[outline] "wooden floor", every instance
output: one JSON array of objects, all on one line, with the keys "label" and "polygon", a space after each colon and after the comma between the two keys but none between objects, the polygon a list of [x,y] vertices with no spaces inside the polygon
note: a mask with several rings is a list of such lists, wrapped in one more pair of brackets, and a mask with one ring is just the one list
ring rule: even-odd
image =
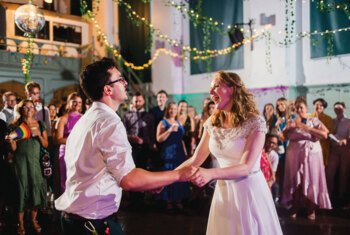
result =
[{"label": "wooden floor", "polygon": [[[126,235],[200,235],[205,234],[210,198],[204,200],[192,201],[185,204],[185,209],[180,211],[165,211],[164,206],[160,201],[154,200],[152,203],[145,206],[133,207],[123,204],[118,214],[118,218],[123,228]],[[295,219],[289,218],[287,210],[282,207],[277,207],[281,225],[284,234],[289,235],[329,235],[333,234],[340,235],[350,234],[350,210],[341,209],[333,210],[321,210],[317,211],[317,217],[315,221],[311,221],[301,214],[300,216]],[[43,229],[42,234],[46,235],[63,235],[60,228],[59,213],[54,211],[48,211],[40,214],[39,221]],[[14,219],[7,218],[7,225],[0,230],[0,234],[8,235],[16,234],[16,229]],[[26,235],[34,234],[28,224],[26,231]],[[11,213],[7,213],[8,216],[14,218]]]}]

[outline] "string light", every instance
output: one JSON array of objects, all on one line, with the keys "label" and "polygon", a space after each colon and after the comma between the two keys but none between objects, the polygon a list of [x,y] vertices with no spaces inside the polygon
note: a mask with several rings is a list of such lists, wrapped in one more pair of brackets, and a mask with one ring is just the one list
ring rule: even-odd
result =
[{"label": "string light", "polygon": [[[127,4],[122,0],[113,0],[119,4],[124,4],[125,7],[130,10],[130,14],[131,14],[135,17],[153,30],[159,38],[166,40],[169,44],[181,48],[184,53],[182,55],[165,48],[160,48],[156,50],[152,58],[146,63],[142,65],[136,65],[130,62],[127,62],[108,40],[106,35],[102,31],[97,21],[94,13],[90,11],[86,11],[88,16],[95,26],[98,34],[98,38],[101,38],[106,47],[112,51],[114,56],[125,64],[125,66],[129,67],[135,70],[143,70],[149,68],[159,56],[161,52],[172,57],[187,60],[192,58],[194,60],[207,60],[207,59],[231,53],[239,47],[251,42],[253,40],[257,41],[268,36],[267,32],[270,33],[268,29],[254,30],[255,34],[249,38],[245,39],[241,42],[236,43],[229,46],[220,50],[199,50],[186,45],[182,45],[182,43],[176,40],[172,39],[167,35],[161,33],[160,30],[154,28],[145,18],[140,16],[134,11],[132,9],[131,5]],[[289,40],[288,44],[286,45],[284,40],[283,42],[279,41],[273,40],[269,33],[269,41],[273,41],[279,45],[283,45],[287,46],[305,37],[310,37],[314,35],[334,34],[336,33],[350,30],[350,27],[333,30],[326,30],[322,32],[315,31],[311,33],[309,32],[301,32],[295,35],[295,41]],[[196,12],[188,9],[184,10],[193,14]],[[193,55],[186,55],[185,52],[192,52]],[[218,22],[209,17],[209,21]],[[227,25],[228,29],[233,26]],[[223,23],[219,22],[217,24],[223,25]],[[282,30],[277,33],[281,34]],[[82,2],[87,3],[83,0]],[[241,30],[245,31],[243,28]]]},{"label": "string light", "polygon": [[223,22],[221,22],[210,17],[203,16],[199,13],[187,7],[187,3],[182,3],[184,2],[177,3],[173,1],[166,1],[162,0],[166,6],[168,5],[172,6],[177,10],[183,13],[186,13],[190,18],[194,18],[200,22],[209,22],[216,30],[218,32],[225,35],[230,32],[232,28],[244,29],[234,24],[226,24]]},{"label": "string light", "polygon": [[[216,53],[215,50],[195,50],[188,45],[184,45],[181,41],[174,39],[167,35],[162,33],[161,30],[157,29],[143,17],[137,14],[133,9],[131,5],[127,3],[122,0],[112,0],[115,2],[120,5],[123,5],[128,13],[138,20],[138,21],[142,23],[155,33],[154,34],[154,35],[162,40],[167,42],[170,46],[180,47],[182,51],[188,52],[201,55],[204,54],[211,54]],[[209,21],[215,22],[212,24],[216,25],[220,24],[223,25],[224,23],[216,21],[215,21],[211,18],[206,17],[202,17],[201,20],[206,19]],[[192,10],[189,10],[180,6],[174,5],[175,6],[179,8],[178,10],[186,9],[187,12],[192,12],[191,14],[200,16]],[[235,28],[237,28],[244,32],[244,29],[239,27],[236,25],[227,25],[228,29]],[[225,33],[226,34],[231,30],[226,30]],[[249,32],[249,30],[246,31]]]},{"label": "string light", "polygon": [[328,3],[328,4],[323,1],[325,0],[317,0],[317,3],[316,0],[312,0],[312,2],[316,2],[317,5],[316,6],[320,11],[329,12],[337,10],[343,11],[346,15],[349,20],[350,20],[350,10],[348,4],[350,3]]},{"label": "string light", "polygon": [[114,48],[113,44],[110,43],[105,33],[102,32],[101,28],[96,19],[96,15],[88,9],[87,14],[89,18],[93,23],[96,28],[97,34],[98,32],[98,37],[102,39],[102,41],[107,48],[112,51],[113,55],[119,60],[121,60],[124,64],[126,66],[132,69],[137,70],[143,70],[149,68],[158,57],[159,57],[160,53],[165,53],[163,54],[169,55],[175,58],[182,58],[182,55],[180,55],[176,53],[164,48],[160,48],[156,50],[152,58],[148,60],[148,62],[142,65],[136,65],[133,63],[126,61],[122,56],[117,49]]},{"label": "string light", "polygon": [[[114,48],[112,44],[108,42],[107,37],[103,32],[102,34],[101,28],[92,12],[88,11],[89,18],[93,21],[98,33],[104,40],[105,45],[112,50],[114,55],[119,59],[122,59],[125,65],[135,70],[141,70],[149,68],[152,64],[159,56],[160,52],[171,56],[175,58],[190,59],[190,57],[180,55],[167,49],[163,48],[157,49],[152,58],[146,63],[142,65],[138,66],[130,62],[125,61],[122,57],[120,53]],[[237,48],[251,42],[253,40],[258,40],[266,36],[263,29],[260,33],[255,34],[248,39],[245,39],[241,42],[239,42],[220,50],[212,50],[200,51],[196,48],[190,49],[199,54],[192,57],[195,60],[207,60],[207,59],[223,55],[226,55],[232,52]],[[300,33],[296,35],[296,40],[300,39],[307,36],[309,37],[312,35],[321,35],[326,32],[320,32],[314,31],[316,32],[310,33],[305,31]],[[346,28],[343,28],[331,31],[331,33],[335,33],[350,30],[350,27]],[[278,44],[284,44],[284,42],[278,42]]]}]

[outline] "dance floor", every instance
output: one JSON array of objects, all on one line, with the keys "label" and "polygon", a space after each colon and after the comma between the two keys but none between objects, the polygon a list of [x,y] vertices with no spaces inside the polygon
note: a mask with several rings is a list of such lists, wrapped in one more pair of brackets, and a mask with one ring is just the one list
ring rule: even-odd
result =
[{"label": "dance floor", "polygon": [[[148,205],[137,208],[123,205],[118,214],[118,218],[123,227],[126,235],[200,235],[205,234],[207,220],[207,216],[209,208],[209,200],[205,201],[191,201],[185,204],[185,209],[180,211],[164,211],[162,203],[155,201]],[[332,211],[321,210],[317,211],[317,217],[315,221],[310,221],[302,214],[295,219],[289,218],[287,210],[278,206],[278,212],[284,235],[311,235],[315,234],[320,235],[329,235],[334,234],[341,235],[350,234],[350,210],[330,210]],[[42,235],[62,235],[59,222],[59,217],[58,213],[50,211],[40,214],[39,221],[43,228]],[[0,233],[1,234],[16,234],[16,229],[14,223],[9,223]],[[29,223],[26,232],[27,235],[36,234],[30,228]]]}]

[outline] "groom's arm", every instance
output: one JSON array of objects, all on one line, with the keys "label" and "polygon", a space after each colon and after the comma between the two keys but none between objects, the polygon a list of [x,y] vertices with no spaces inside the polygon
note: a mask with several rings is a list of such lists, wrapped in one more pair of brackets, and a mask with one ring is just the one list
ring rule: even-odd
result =
[{"label": "groom's arm", "polygon": [[196,172],[197,168],[190,166],[178,170],[158,172],[152,172],[144,170],[140,168],[135,168],[122,178],[120,185],[124,190],[129,191],[139,191],[150,190],[160,188],[178,181],[186,181]]}]

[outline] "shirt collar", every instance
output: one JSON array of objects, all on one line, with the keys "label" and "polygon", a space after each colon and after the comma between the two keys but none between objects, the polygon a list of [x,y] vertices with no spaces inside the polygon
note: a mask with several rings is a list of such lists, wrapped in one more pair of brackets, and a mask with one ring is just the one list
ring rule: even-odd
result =
[{"label": "shirt collar", "polygon": [[4,107],[4,109],[10,112],[14,112],[14,109],[11,109],[7,107]]},{"label": "shirt collar", "polygon": [[107,112],[118,116],[116,112],[110,107],[104,103],[99,101],[94,101],[91,107],[92,109],[96,109],[98,108],[102,109]]}]

